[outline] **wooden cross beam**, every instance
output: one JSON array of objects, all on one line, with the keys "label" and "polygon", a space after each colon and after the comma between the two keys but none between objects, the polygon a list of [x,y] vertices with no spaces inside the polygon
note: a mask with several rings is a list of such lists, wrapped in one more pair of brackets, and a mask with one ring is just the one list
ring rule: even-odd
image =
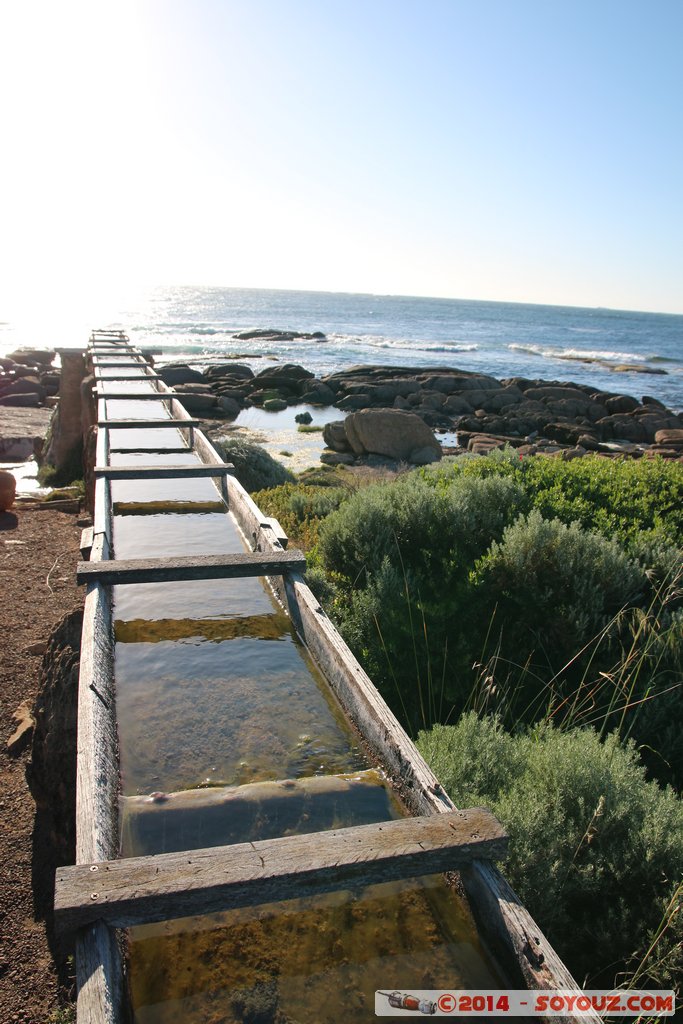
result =
[{"label": "wooden cross beam", "polygon": [[97,582],[109,585],[208,579],[226,579],[259,576],[281,576],[288,573],[303,573],[306,568],[306,558],[299,549],[278,552],[231,553],[219,555],[198,555],[156,559],[107,560],[96,562],[79,562],[77,568],[77,583]]},{"label": "wooden cross beam", "polygon": [[151,466],[95,466],[94,473],[96,477],[103,477],[112,480],[132,480],[200,478],[211,478],[234,474],[234,466],[230,464],[213,464]]},{"label": "wooden cross beam", "polygon": [[180,397],[174,392],[151,391],[137,392],[114,392],[104,390],[101,384],[96,385],[97,397],[109,400],[170,400]]},{"label": "wooden cross beam", "polygon": [[320,894],[360,884],[365,885],[453,870],[477,859],[502,859],[507,853],[507,836],[496,818],[486,809],[477,808],[316,833],[299,835],[221,847],[57,868],[55,891],[55,923],[60,931],[69,932],[101,920],[114,927],[124,927]]},{"label": "wooden cross beam", "polygon": [[98,372],[96,367],[96,378],[98,382],[107,383],[124,381],[131,382],[150,381],[154,382],[162,380],[155,372],[132,373],[123,370],[107,375]]},{"label": "wooden cross beam", "polygon": [[196,427],[200,425],[200,421],[196,419],[169,419],[110,419],[98,420],[98,427],[102,427],[112,429],[135,429],[178,428],[183,428]]}]

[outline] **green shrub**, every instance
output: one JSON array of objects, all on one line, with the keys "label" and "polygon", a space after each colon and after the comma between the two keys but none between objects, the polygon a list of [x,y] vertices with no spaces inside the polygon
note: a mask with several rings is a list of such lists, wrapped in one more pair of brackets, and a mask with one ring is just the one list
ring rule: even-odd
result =
[{"label": "green shrub", "polygon": [[389,485],[369,486],[353,495],[321,524],[318,549],[322,566],[336,578],[335,600],[329,610],[339,624],[344,637],[410,730],[447,714],[454,704],[463,704],[471,684],[471,638],[463,625],[469,614],[469,571],[494,536],[501,537],[505,526],[524,506],[520,487],[507,479],[463,480],[446,492],[440,492],[413,473]]},{"label": "green shrub", "polygon": [[303,484],[299,483],[286,483],[277,487],[255,493],[254,498],[261,509],[278,520],[288,536],[305,550],[314,547],[318,539],[318,530],[322,520],[335,510],[348,498],[350,491],[346,488]]},{"label": "green shrub", "polygon": [[[646,781],[633,746],[621,746],[613,735],[602,744],[592,729],[561,732],[548,726],[513,737],[504,732],[499,722],[469,713],[455,727],[438,726],[418,737],[418,746],[458,806],[488,805],[510,832],[510,853],[504,872],[580,984],[587,979],[592,986],[609,985],[634,957],[645,953],[678,884],[683,860],[683,805],[673,792]],[[653,958],[639,979],[639,985],[670,986],[683,969],[683,914],[674,914]]]},{"label": "green shrub", "polygon": [[444,573],[449,579],[454,565],[468,563],[485,551],[493,538],[500,538],[505,527],[525,507],[522,489],[511,481],[500,479],[463,479],[444,492],[432,487],[417,474],[412,473],[390,484],[373,485],[360,490],[333,516],[326,521],[320,532],[320,552],[324,565],[357,583],[378,570],[386,558],[407,570],[413,568],[425,579],[431,572],[444,583]]},{"label": "green shrub", "polygon": [[503,476],[513,479],[522,486],[529,501],[547,519],[557,518],[566,523],[579,522],[583,527],[629,544],[636,541],[641,532],[654,531],[678,545],[683,545],[683,466],[660,459],[606,459],[593,454],[568,462],[537,456],[522,458],[512,448],[485,456],[462,456],[445,460],[437,467],[428,467],[420,471],[427,482],[446,490],[460,477],[487,478],[491,476]]},{"label": "green shrub", "polygon": [[235,467],[235,475],[247,491],[252,492],[265,488],[272,487],[294,480],[294,475],[259,445],[236,438],[229,438],[213,443],[226,462],[231,462]]},{"label": "green shrub", "polygon": [[[620,609],[633,603],[646,586],[643,572],[626,556],[617,543],[582,529],[577,524],[565,525],[558,520],[547,521],[536,510],[507,527],[500,542],[494,540],[488,552],[478,562],[472,575],[474,603],[480,610],[497,607],[500,630],[496,637],[499,649],[498,665],[505,671],[507,665],[511,679],[518,681],[538,674],[544,679],[552,677],[565,667],[589,640],[601,631]],[[574,666],[574,675],[581,667],[581,661]]]}]

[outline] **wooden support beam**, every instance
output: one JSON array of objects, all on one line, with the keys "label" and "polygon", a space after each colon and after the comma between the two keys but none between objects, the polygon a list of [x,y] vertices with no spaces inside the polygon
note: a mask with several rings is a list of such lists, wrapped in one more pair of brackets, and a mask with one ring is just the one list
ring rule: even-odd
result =
[{"label": "wooden support beam", "polygon": [[100,383],[95,389],[98,397],[107,400],[140,400],[144,401],[151,400],[171,400],[178,397],[174,392],[166,392],[157,390],[140,392],[115,392],[103,389]]},{"label": "wooden support beam", "polygon": [[234,466],[230,464],[216,465],[199,463],[195,465],[139,466],[95,466],[94,473],[96,477],[106,477],[112,480],[127,480],[172,479],[218,477],[234,474]]},{"label": "wooden support beam", "polygon": [[130,353],[126,352],[120,354],[116,359],[106,358],[102,358],[96,354],[93,355],[93,364],[97,369],[126,368],[146,368],[148,364],[142,357],[136,358]]},{"label": "wooden support beam", "polygon": [[146,371],[139,373],[132,373],[126,369],[122,369],[120,372],[103,374],[99,372],[99,367],[95,367],[97,381],[106,382],[130,381],[144,381],[149,380],[156,381],[161,379],[155,372],[149,370],[148,364],[141,364],[141,370]]},{"label": "wooden support beam", "polygon": [[141,429],[174,428],[178,429],[191,428],[198,426],[201,421],[194,419],[179,420],[170,418],[164,419],[159,418],[157,419],[106,419],[98,421],[98,427],[113,429]]},{"label": "wooden support beam", "polygon": [[500,859],[507,854],[507,837],[502,827],[489,811],[478,808],[435,816],[402,819],[375,824],[207,849],[57,868],[55,892],[55,923],[60,930],[67,933],[101,920],[118,928],[338,891],[359,883],[366,885],[452,870],[478,857]]},{"label": "wooden support beam", "polygon": [[124,584],[209,579],[224,579],[271,575],[278,576],[293,572],[305,572],[306,560],[301,551],[294,549],[275,553],[232,553],[220,555],[198,555],[156,559],[111,560],[107,562],[79,562],[77,569],[77,583],[88,583],[96,580],[104,584]]}]

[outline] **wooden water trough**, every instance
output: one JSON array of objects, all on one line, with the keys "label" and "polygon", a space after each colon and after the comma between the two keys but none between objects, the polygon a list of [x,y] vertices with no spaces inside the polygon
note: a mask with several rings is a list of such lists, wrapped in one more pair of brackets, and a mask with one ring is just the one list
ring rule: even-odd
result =
[{"label": "wooden water trough", "polygon": [[[78,566],[79,579],[87,585],[81,655],[78,712],[76,866],[57,869],[54,919],[58,929],[75,934],[79,1024],[121,1024],[127,1017],[124,971],[117,928],[346,888],[351,880],[365,883],[456,870],[481,936],[511,988],[575,990],[579,987],[493,861],[505,856],[507,838],[496,819],[486,810],[456,808],[304,581],[305,560],[299,551],[285,550],[288,541],[275,520],[265,517],[170,390],[160,380],[140,375],[163,401],[173,425],[191,430],[189,443],[202,462],[197,466],[111,466],[109,456],[109,432],[123,425],[107,416],[107,393],[100,380],[93,530],[84,547],[91,557]],[[312,846],[308,834],[146,857],[118,859],[119,771],[113,661],[112,583],[176,579],[205,579],[245,574],[267,576],[298,634],[372,754],[382,766],[413,817],[318,833]],[[173,477],[214,476],[224,501],[252,549],[252,554],[161,559],[116,560],[113,550],[111,480]],[[104,343],[125,352],[128,342],[122,332],[95,332],[87,356],[97,371]],[[125,421],[131,427],[154,421]],[[580,1020],[601,1020],[597,1014]]]}]

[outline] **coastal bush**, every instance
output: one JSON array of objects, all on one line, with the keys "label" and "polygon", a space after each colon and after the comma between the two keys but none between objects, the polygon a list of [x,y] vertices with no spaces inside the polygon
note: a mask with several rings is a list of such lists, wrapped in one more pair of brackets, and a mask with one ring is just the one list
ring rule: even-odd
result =
[{"label": "coastal bush", "polygon": [[277,519],[289,537],[305,550],[314,548],[318,540],[318,528],[323,519],[338,508],[349,496],[351,492],[348,488],[340,486],[325,486],[295,482],[260,491],[254,494],[255,501],[263,511]]},{"label": "coastal bush", "polygon": [[522,486],[532,508],[537,508],[545,518],[556,518],[566,523],[579,522],[583,527],[629,544],[636,541],[642,532],[654,531],[674,544],[683,545],[683,469],[680,464],[659,459],[607,459],[593,454],[571,461],[540,457],[521,457],[516,450],[509,448],[483,456],[467,455],[445,459],[436,467],[427,467],[419,472],[428,483],[446,490],[460,477],[487,478],[491,476],[510,477]]},{"label": "coastal bush", "polygon": [[410,729],[426,724],[465,700],[471,684],[471,637],[462,623],[469,621],[471,593],[469,574],[477,559],[524,507],[522,491],[514,482],[502,479],[465,480],[443,493],[430,486],[414,473],[390,485],[370,486],[358,491],[320,525],[318,552],[322,567],[335,578],[335,595],[330,610],[352,649]]},{"label": "coastal bush", "polygon": [[570,678],[583,670],[583,659],[576,657],[586,643],[603,630],[620,610],[632,604],[644,590],[645,580],[642,570],[630,560],[616,542],[582,529],[576,522],[568,526],[555,519],[546,521],[537,509],[519,519],[505,529],[501,542],[494,540],[471,574],[473,604],[483,615],[488,608],[496,607],[499,626],[492,633],[491,642],[495,644],[498,684],[517,690],[516,701],[533,699],[532,688],[538,690],[538,680],[548,680],[564,670]]},{"label": "coastal bush", "polygon": [[259,445],[237,438],[228,438],[213,443],[226,462],[233,463],[236,477],[248,492],[252,492],[286,483],[295,479],[294,475]]},{"label": "coastal bush", "polygon": [[671,986],[683,969],[683,915],[676,913],[683,856],[683,805],[673,792],[646,780],[633,745],[621,746],[614,735],[601,742],[593,729],[560,731],[548,725],[513,736],[505,732],[499,721],[469,713],[455,726],[438,726],[418,736],[418,747],[458,806],[488,805],[510,833],[510,850],[504,873],[580,983],[587,981],[593,987],[609,985],[646,953],[663,918],[668,921],[653,958],[643,964],[638,985]]}]

